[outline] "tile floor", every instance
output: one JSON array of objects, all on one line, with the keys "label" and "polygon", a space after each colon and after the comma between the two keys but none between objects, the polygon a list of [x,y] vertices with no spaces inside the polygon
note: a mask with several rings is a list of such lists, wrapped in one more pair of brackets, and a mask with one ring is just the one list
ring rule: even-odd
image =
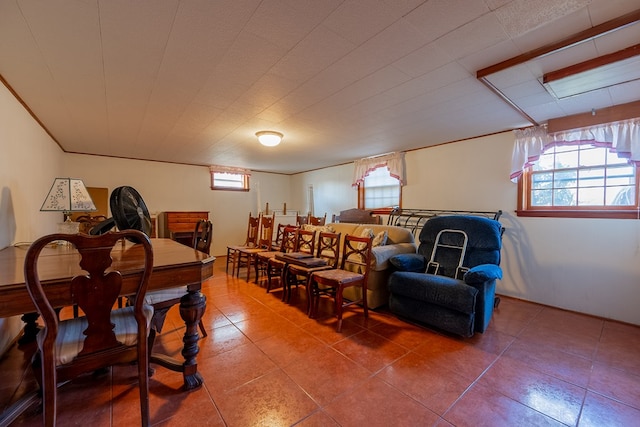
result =
[{"label": "tile floor", "polygon": [[[358,310],[350,312],[339,335],[328,304],[321,305],[319,320],[308,319],[304,311],[306,302],[303,288],[288,304],[281,302],[279,289],[268,295],[263,287],[224,274],[224,257],[216,261],[214,277],[203,286],[208,302],[205,320],[210,335],[200,341],[199,370],[204,378],[204,386],[193,392],[181,392],[182,375],[158,367],[151,381],[151,408],[153,425],[158,426],[484,426],[562,425],[573,426],[640,426],[640,328],[503,297],[487,332],[464,340],[402,322],[384,311],[372,312],[367,322]],[[108,374],[80,378],[60,389],[58,425],[127,426],[140,424],[135,366],[114,367]],[[12,348],[0,361],[0,409],[35,384],[26,363],[33,348]],[[182,331],[177,309],[173,309],[157,346],[179,357]],[[35,408],[22,415],[13,425],[41,426],[41,414]]]}]

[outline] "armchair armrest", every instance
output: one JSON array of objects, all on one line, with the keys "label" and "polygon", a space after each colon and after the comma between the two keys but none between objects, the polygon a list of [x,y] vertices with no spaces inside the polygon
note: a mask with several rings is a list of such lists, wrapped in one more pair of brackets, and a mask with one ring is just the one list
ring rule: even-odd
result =
[{"label": "armchair armrest", "polygon": [[498,279],[502,279],[502,272],[501,268],[497,265],[491,264],[483,264],[474,267],[465,273],[463,277],[463,281],[467,284],[473,284],[482,283]]},{"label": "armchair armrest", "polygon": [[408,253],[396,255],[390,258],[389,261],[398,271],[405,271],[410,272],[423,273],[426,271],[427,263],[427,259],[420,254],[414,253]]},{"label": "armchair armrest", "polygon": [[416,247],[414,243],[395,243],[397,244],[392,244],[374,247],[372,249],[372,258],[375,262],[372,266],[374,271],[379,271],[386,270],[389,266],[389,262],[392,257],[403,254],[415,254],[416,250]]}]

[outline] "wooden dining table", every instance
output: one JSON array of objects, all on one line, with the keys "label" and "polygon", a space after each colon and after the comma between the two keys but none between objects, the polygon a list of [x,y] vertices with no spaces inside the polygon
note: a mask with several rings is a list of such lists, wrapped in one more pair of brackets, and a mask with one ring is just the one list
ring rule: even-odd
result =
[{"label": "wooden dining table", "polygon": [[[202,386],[203,379],[197,370],[198,338],[198,325],[206,307],[206,299],[200,291],[202,283],[213,275],[214,257],[172,240],[168,239],[155,238],[151,239],[154,255],[154,266],[148,285],[148,291],[187,286],[187,291],[180,301],[180,315],[187,326],[183,339],[182,362],[161,354],[151,354],[150,361],[169,369],[183,373],[185,391]],[[27,341],[33,339],[38,330],[36,309],[26,288],[23,269],[28,245],[15,245],[0,250],[0,318],[21,315],[26,324],[22,340]],[[72,305],[72,299],[70,283],[72,278],[81,272],[78,264],[81,255],[72,247],[63,244],[45,248],[42,253],[39,264],[40,277],[54,306],[61,307]],[[113,268],[120,271],[123,277],[122,296],[133,294],[137,283],[136,277],[141,274],[143,253],[141,246],[124,240],[112,250]],[[6,414],[0,414],[0,419],[4,418]]]}]

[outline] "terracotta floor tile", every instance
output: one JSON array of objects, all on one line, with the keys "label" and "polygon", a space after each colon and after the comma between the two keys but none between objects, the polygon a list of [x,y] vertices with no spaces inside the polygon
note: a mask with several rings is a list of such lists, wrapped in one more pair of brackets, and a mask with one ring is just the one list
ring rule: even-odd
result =
[{"label": "terracotta floor tile", "polygon": [[214,396],[229,391],[268,373],[276,368],[276,364],[254,344],[248,344],[236,347],[226,352],[215,355],[199,363],[199,371],[204,379],[207,387]]},{"label": "terracotta floor tile", "polygon": [[431,363],[453,371],[469,380],[474,381],[497,359],[498,355],[468,344],[465,340],[453,337],[433,335],[421,345],[414,349],[415,352],[422,355]]},{"label": "terracotta floor tile", "polygon": [[596,362],[593,366],[588,388],[591,391],[633,407],[640,410],[640,376],[606,365]]},{"label": "terracotta floor tile", "polygon": [[426,337],[434,333],[428,329],[405,322],[391,315],[387,315],[380,319],[378,323],[368,329],[369,330],[391,341],[408,349],[412,349],[425,342]]},{"label": "terracotta floor tile", "polygon": [[[263,286],[224,274],[224,256],[214,264],[214,276],[202,285],[208,306],[203,319],[210,336],[199,341],[198,370],[205,382],[200,389],[184,392],[183,375],[152,364],[156,371],[150,381],[150,407],[153,426],[244,426],[248,425],[315,426],[458,426],[547,425],[596,426],[609,425],[632,426],[640,417],[640,327],[585,316],[503,296],[485,333],[462,339],[400,320],[383,307],[371,311],[366,319],[360,306],[346,311],[342,331],[338,333],[331,299],[322,297],[317,318],[311,319],[306,316],[306,295],[302,286],[288,304],[281,301],[281,289],[268,294]],[[116,427],[140,424],[136,365],[116,366],[96,378],[86,375],[60,388],[61,404],[59,425],[84,425]],[[38,387],[29,364],[36,346],[13,346],[0,359],[0,408]],[[185,327],[176,305],[169,311],[163,332],[157,336],[153,352],[162,352],[181,361]],[[41,409],[32,407],[14,422],[12,426],[42,426]],[[72,316],[72,310],[65,308],[61,316]]]},{"label": "terracotta floor tile", "polygon": [[581,416],[579,422],[580,427],[622,426],[637,426],[640,419],[640,410],[630,407],[594,393],[588,392],[584,404]]},{"label": "terracotta floor tile", "polygon": [[513,336],[518,336],[521,332],[543,308],[536,304],[508,297],[500,296],[500,302],[497,308],[494,309],[494,314],[491,320],[489,327],[497,331]]},{"label": "terracotta floor tile", "polygon": [[280,367],[286,366],[306,353],[312,350],[322,347],[324,344],[307,332],[297,327],[289,327],[281,330],[280,333],[256,342],[255,344]]},{"label": "terracotta floor tile", "polygon": [[392,342],[381,336],[365,330],[335,343],[332,347],[349,358],[373,373],[378,371],[396,360],[407,353],[407,349]]},{"label": "terracotta floor tile", "polygon": [[489,427],[502,426],[565,426],[559,422],[538,412],[533,409],[483,385],[476,384],[466,392],[443,417],[447,421],[456,426],[485,426]]},{"label": "terracotta floor tile", "polygon": [[366,426],[370,427],[389,426],[399,427],[404,426],[424,426],[433,425],[438,419],[437,415],[422,405],[381,380],[372,378],[345,395],[338,397],[323,409],[341,426],[346,427],[352,426],[357,427]]},{"label": "terracotta floor tile", "polygon": [[598,347],[595,358],[596,361],[613,367],[627,371],[635,375],[640,375],[640,357],[637,356],[640,354],[640,328],[610,322],[606,322],[602,338]]},{"label": "terracotta floor tile", "polygon": [[292,425],[318,409],[317,404],[286,375],[279,368],[255,380],[220,395],[216,395],[215,399],[226,425],[230,427],[238,426],[277,425],[287,426]]},{"label": "terracotta floor tile", "polygon": [[372,375],[369,371],[330,347],[324,346],[308,352],[282,369],[289,375],[289,377],[294,381],[320,405],[325,405],[337,396],[359,385]]},{"label": "terracotta floor tile", "polygon": [[295,425],[297,427],[339,427],[339,424],[325,413],[325,412],[320,410],[315,412]]},{"label": "terracotta floor tile", "polygon": [[566,336],[577,335],[591,338],[595,340],[599,339],[603,332],[604,320],[595,317],[545,306],[542,311],[536,316],[528,327],[539,327],[562,334]]},{"label": "terracotta floor tile", "polygon": [[529,325],[521,334],[518,338],[529,342],[533,344],[538,343],[542,345],[555,348],[559,350],[579,356],[590,360],[594,358],[598,345],[599,337],[595,337],[577,334],[567,334],[561,330],[547,326],[537,325]]},{"label": "terracotta floor tile", "polygon": [[412,351],[382,370],[376,377],[392,385],[410,396],[437,414],[442,415],[459,397],[471,384],[471,381],[446,368],[431,363],[429,359]]},{"label": "terracotta floor tile", "polygon": [[501,358],[489,368],[488,372],[477,383],[502,394],[552,418],[568,425],[577,425],[579,415],[586,390],[538,371],[528,368],[526,364],[507,358]]},{"label": "terracotta floor tile", "polygon": [[590,360],[558,350],[552,347],[543,345],[539,343],[531,343],[524,340],[517,339],[505,352],[503,356],[523,363],[531,368],[584,388],[587,386],[592,364]]},{"label": "terracotta floor tile", "polygon": [[214,355],[228,351],[233,348],[239,346],[249,343],[250,341],[241,330],[234,325],[229,325],[216,328],[210,331],[206,339],[202,339],[198,342],[200,350],[198,357],[199,363],[202,363],[205,359]]}]

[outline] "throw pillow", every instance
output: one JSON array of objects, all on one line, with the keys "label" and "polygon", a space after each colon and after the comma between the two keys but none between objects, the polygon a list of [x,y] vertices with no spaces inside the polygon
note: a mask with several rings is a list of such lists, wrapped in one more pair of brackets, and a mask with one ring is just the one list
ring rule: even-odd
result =
[{"label": "throw pillow", "polygon": [[388,236],[388,231],[384,230],[375,235],[375,236],[372,243],[372,247],[382,246],[386,245]]}]

